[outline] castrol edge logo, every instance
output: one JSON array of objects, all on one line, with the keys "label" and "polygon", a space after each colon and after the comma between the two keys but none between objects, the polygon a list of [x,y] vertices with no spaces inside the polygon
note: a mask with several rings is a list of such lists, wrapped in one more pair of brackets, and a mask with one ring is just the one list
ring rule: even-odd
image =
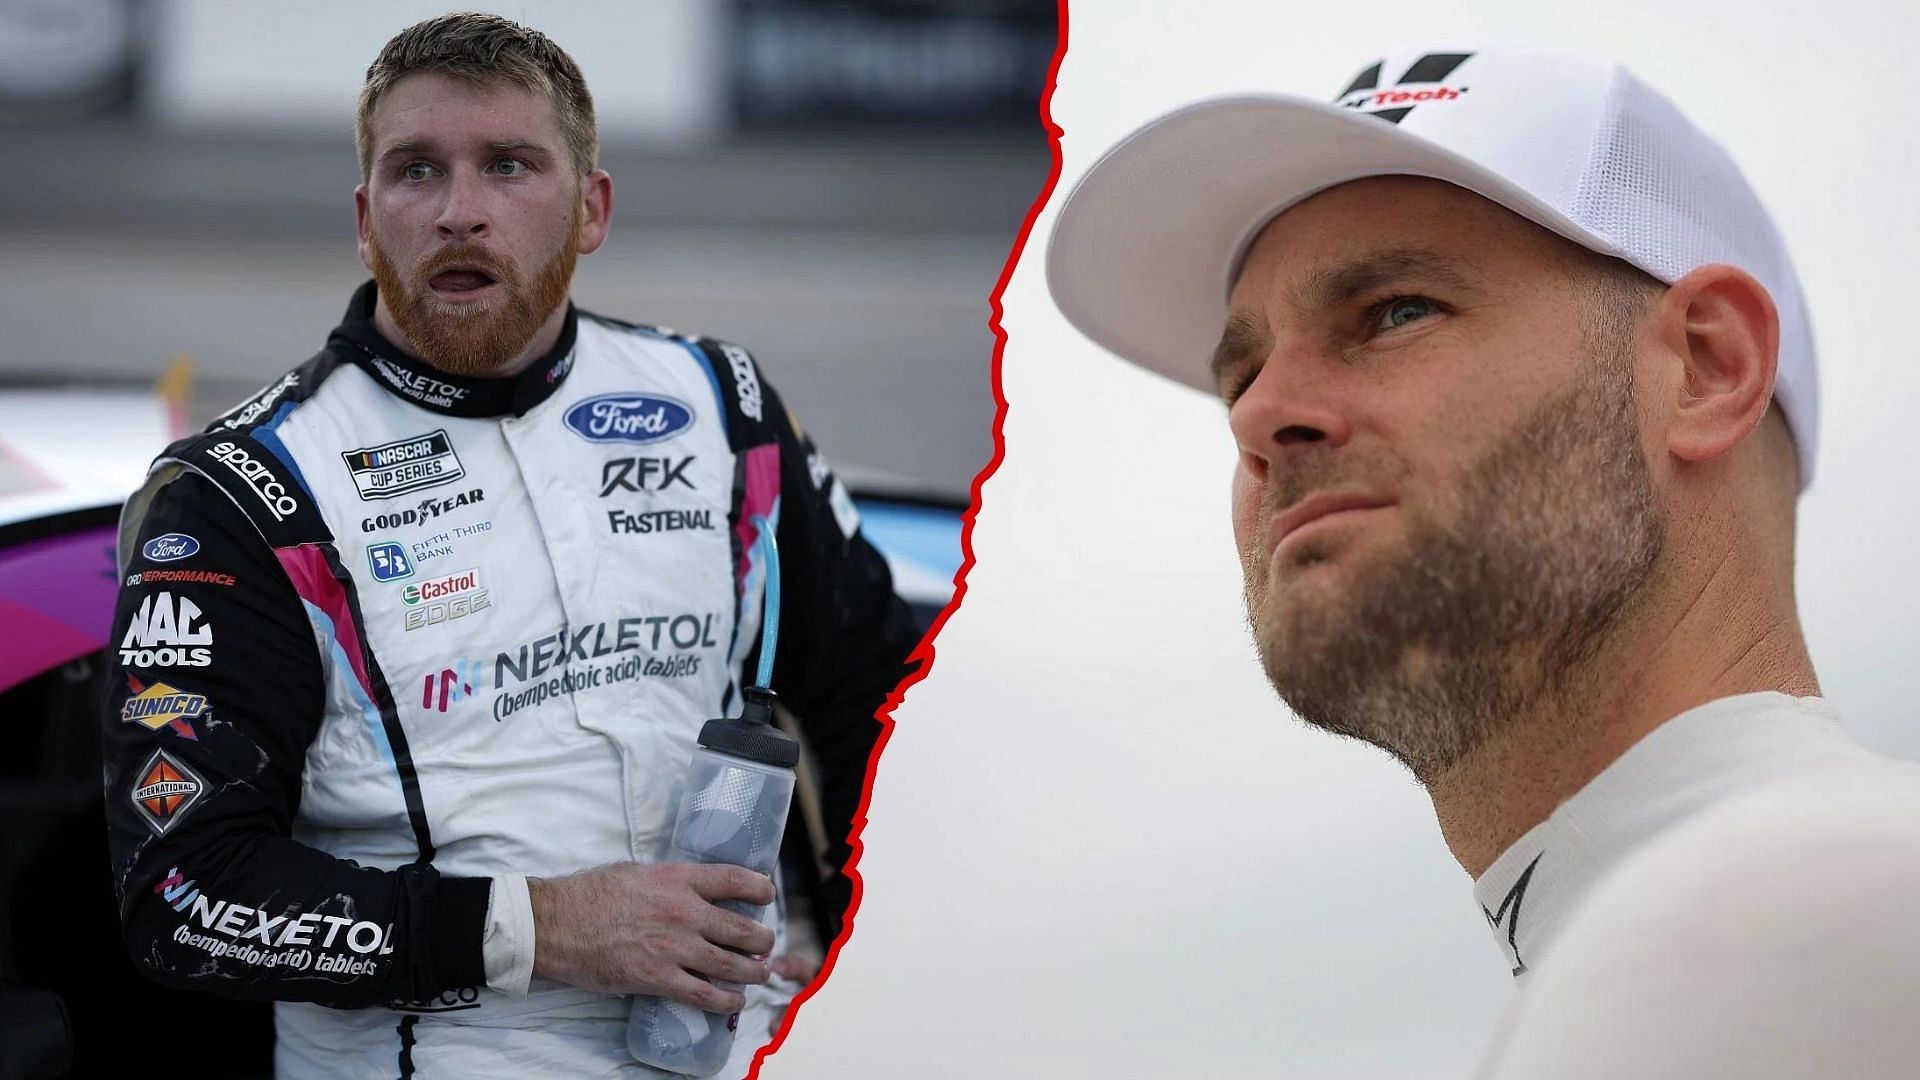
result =
[{"label": "castrol edge logo", "polygon": [[477,569],[466,569],[434,579],[405,585],[401,598],[408,607],[404,619],[405,630],[412,631],[465,617],[488,609],[491,603],[489,590],[481,587]]},{"label": "castrol edge logo", "polygon": [[403,591],[402,598],[407,605],[415,605],[424,602],[448,598],[456,594],[479,588],[478,569],[467,569],[432,580],[407,585]]},{"label": "castrol edge logo", "polygon": [[276,521],[281,521],[298,510],[298,503],[287,491],[272,470],[244,449],[231,442],[223,441],[206,450],[209,457],[225,465],[244,480],[265,505]]}]

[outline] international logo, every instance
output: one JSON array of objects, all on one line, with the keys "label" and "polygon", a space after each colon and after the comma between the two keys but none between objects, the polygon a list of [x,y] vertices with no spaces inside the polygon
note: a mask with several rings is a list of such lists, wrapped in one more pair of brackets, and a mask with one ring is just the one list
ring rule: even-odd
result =
[{"label": "international logo", "polygon": [[582,438],[592,442],[619,442],[647,444],[669,439],[690,428],[695,420],[690,406],[676,399],[657,394],[629,393],[600,395],[586,399],[572,406],[564,415],[565,425]]},{"label": "international logo", "polygon": [[367,547],[367,553],[370,571],[375,580],[381,582],[392,582],[412,576],[414,569],[406,551],[399,543],[383,542]]},{"label": "international logo", "polygon": [[735,345],[722,343],[720,347],[729,364],[735,379],[737,394],[742,413],[756,421],[763,420],[763,404],[761,387],[750,356],[745,350]]},{"label": "international logo", "polygon": [[156,751],[139,770],[130,798],[134,809],[156,835],[166,835],[204,795],[205,785],[196,773],[162,748]]},{"label": "international logo", "polygon": [[231,442],[223,441],[208,449],[206,453],[242,478],[261,500],[277,522],[298,511],[299,504],[288,492],[285,486],[268,466],[256,459],[246,450]]},{"label": "international logo", "polygon": [[342,452],[341,456],[352,474],[360,499],[364,501],[392,498],[419,490],[454,482],[466,474],[445,430],[436,431],[378,446]]},{"label": "international logo", "polygon": [[197,741],[197,734],[191,721],[205,714],[209,707],[208,699],[203,695],[184,691],[164,682],[146,685],[131,675],[126,679],[133,694],[123,705],[120,716],[123,722],[139,724],[154,732],[167,727],[185,739]]},{"label": "international logo", "polygon": [[1335,99],[1339,106],[1364,111],[1366,115],[1395,124],[1400,123],[1418,104],[1458,100],[1469,91],[1467,86],[1445,86],[1447,79],[1466,61],[1472,57],[1472,53],[1429,53],[1416,60],[1389,86],[1380,86],[1386,61],[1378,62],[1360,73]]},{"label": "international logo", "polygon": [[190,599],[163,591],[143,598],[124,635],[119,654],[123,666],[148,668],[211,666],[212,627],[199,607]]},{"label": "international logo", "polygon": [[475,684],[480,682],[483,668],[479,661],[461,660],[451,667],[425,677],[423,687],[422,709],[447,713],[452,705],[476,696]]},{"label": "international logo", "polygon": [[436,579],[407,585],[401,597],[410,609],[405,614],[405,630],[411,631],[466,617],[490,607],[490,592],[481,586],[477,569],[468,569]]},{"label": "international logo", "polygon": [[168,533],[149,540],[141,549],[142,556],[149,561],[161,563],[176,561],[193,556],[201,550],[201,545],[197,539],[189,535],[177,533]]},{"label": "international logo", "polygon": [[616,492],[635,492],[663,491],[676,486],[696,490],[692,480],[686,476],[686,471],[696,459],[692,455],[676,459],[669,457],[628,457],[604,462],[599,495],[604,498]]}]

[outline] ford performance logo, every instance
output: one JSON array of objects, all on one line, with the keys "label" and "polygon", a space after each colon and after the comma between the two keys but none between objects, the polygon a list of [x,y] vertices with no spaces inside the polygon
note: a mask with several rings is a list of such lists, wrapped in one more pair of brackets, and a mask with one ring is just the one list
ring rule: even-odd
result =
[{"label": "ford performance logo", "polygon": [[628,393],[600,395],[581,401],[567,411],[564,418],[566,425],[583,438],[593,442],[653,443],[670,438],[688,429],[694,423],[694,414],[689,406],[675,399],[655,394]]},{"label": "ford performance logo", "polygon": [[169,533],[154,538],[142,547],[141,551],[144,558],[152,562],[164,563],[187,558],[199,552],[200,544],[196,539],[188,535],[176,533]]}]

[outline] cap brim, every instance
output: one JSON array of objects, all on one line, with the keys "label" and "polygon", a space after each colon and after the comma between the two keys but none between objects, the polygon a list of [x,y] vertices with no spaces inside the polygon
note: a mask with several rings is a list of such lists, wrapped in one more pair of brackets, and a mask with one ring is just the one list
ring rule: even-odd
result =
[{"label": "cap brim", "polygon": [[1602,253],[1613,254],[1606,242],[1497,174],[1392,123],[1337,106],[1280,94],[1217,98],[1185,107],[1146,125],[1104,155],[1078,182],[1057,216],[1045,263],[1050,290],[1061,312],[1090,339],[1129,361],[1203,391],[1213,392],[1208,363],[1225,325],[1232,279],[1243,251],[1260,228],[1287,207],[1345,181],[1380,175],[1413,175],[1440,179],[1475,192],[1563,236]]}]

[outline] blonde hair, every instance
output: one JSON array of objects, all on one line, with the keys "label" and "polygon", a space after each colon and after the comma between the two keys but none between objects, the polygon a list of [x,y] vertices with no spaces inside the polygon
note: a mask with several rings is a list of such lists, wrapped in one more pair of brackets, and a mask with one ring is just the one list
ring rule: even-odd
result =
[{"label": "blonde hair", "polygon": [[389,40],[369,67],[358,100],[355,131],[356,146],[363,182],[370,177],[372,158],[372,116],[379,99],[396,81],[410,74],[437,73],[475,85],[506,84],[549,95],[578,172],[583,176],[597,165],[597,129],[592,99],[580,70],[569,55],[544,34],[500,16],[467,12],[438,16],[410,26]]}]

